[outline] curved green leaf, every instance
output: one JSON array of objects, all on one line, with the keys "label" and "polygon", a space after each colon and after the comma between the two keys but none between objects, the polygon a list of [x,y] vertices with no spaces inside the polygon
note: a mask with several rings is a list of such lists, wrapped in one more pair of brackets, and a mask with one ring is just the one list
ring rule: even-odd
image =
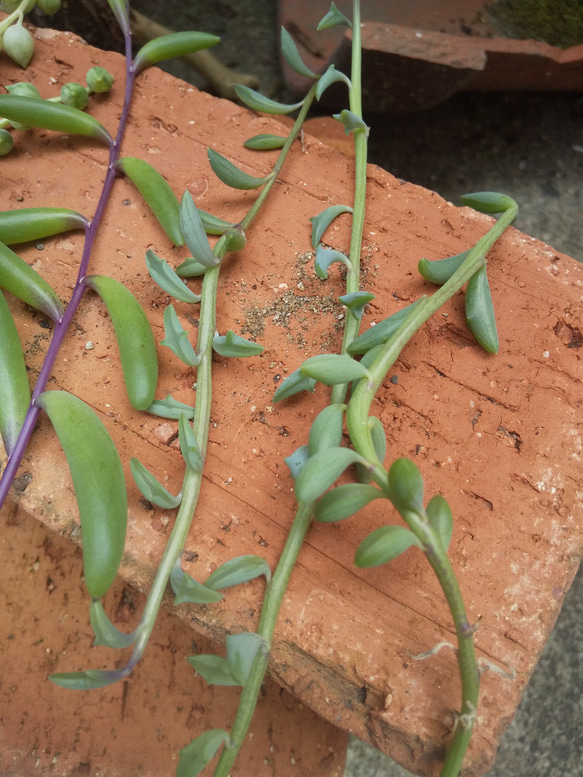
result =
[{"label": "curved green leaf", "polygon": [[375,298],[375,295],[369,292],[361,291],[357,291],[352,293],[341,296],[338,299],[350,312],[359,322],[362,318],[365,306]]},{"label": "curved green leaf", "polygon": [[221,40],[217,36],[201,32],[183,31],[184,32],[171,33],[154,39],[145,44],[138,52],[134,60],[133,69],[136,74],[144,69],[167,59],[178,58],[216,45]]},{"label": "curved green leaf", "polygon": [[292,70],[293,70],[301,76],[309,78],[317,78],[316,74],[306,66],[301,57],[294,41],[286,29],[282,25],[281,32],[281,49],[283,57]]},{"label": "curved green leaf", "polygon": [[195,472],[201,473],[203,468],[203,459],[200,448],[194,431],[185,414],[182,414],[179,419],[179,441],[182,454],[187,466]]},{"label": "curved green leaf", "polygon": [[389,562],[396,558],[413,545],[420,547],[420,543],[415,536],[409,529],[399,526],[383,526],[369,534],[360,544],[356,552],[354,562],[357,567],[366,568],[378,566]]},{"label": "curved green leaf", "polygon": [[227,663],[232,677],[237,681],[239,685],[244,686],[249,678],[254,660],[257,654],[261,650],[267,651],[267,643],[265,639],[258,634],[251,632],[244,632],[234,635],[227,635],[226,639],[227,657]]},{"label": "curved green leaf", "polygon": [[132,475],[137,487],[145,498],[153,504],[163,509],[174,509],[180,505],[182,498],[182,492],[175,496],[169,492],[137,458],[130,457],[130,467]]},{"label": "curved green leaf", "polygon": [[438,260],[430,261],[423,257],[418,264],[418,271],[423,278],[433,283],[440,285],[444,284],[454,273],[459,268],[470,252],[470,249],[457,255]]},{"label": "curved green leaf", "polygon": [[181,569],[179,559],[172,569],[170,581],[175,595],[174,605],[185,603],[206,604],[211,604],[220,601],[224,598],[222,594],[199,583]]},{"label": "curved green leaf", "polygon": [[314,268],[317,276],[322,279],[328,279],[328,269],[330,265],[336,262],[339,262],[347,266],[349,273],[352,269],[349,259],[342,253],[333,249],[325,249],[322,245],[318,245],[314,264]]},{"label": "curved green leaf", "polygon": [[332,63],[321,77],[316,88],[316,99],[320,100],[323,93],[328,87],[335,83],[342,82],[346,84],[349,90],[352,88],[352,84],[349,78],[344,73],[336,70],[334,65]]},{"label": "curved green leaf", "polygon": [[379,489],[371,485],[351,483],[338,486],[328,492],[317,502],[314,515],[315,520],[326,523],[339,521],[352,516],[373,500],[385,496]]},{"label": "curved green leaf", "polygon": [[300,366],[300,374],[305,377],[309,377],[326,385],[333,385],[341,383],[348,383],[363,378],[370,379],[370,374],[367,368],[350,357],[342,354],[321,354],[308,359]]},{"label": "curved green leaf", "polygon": [[342,25],[352,28],[352,24],[348,18],[338,10],[334,2],[331,2],[330,9],[320,21],[317,26],[317,31]]},{"label": "curved green leaf", "polygon": [[9,120],[22,123],[28,126],[88,137],[108,145],[112,144],[113,140],[108,132],[100,122],[90,115],[75,108],[39,98],[8,94],[0,96],[0,116]]},{"label": "curved green leaf", "polygon": [[80,399],[63,391],[46,391],[37,398],[36,404],[47,412],[61,444],[71,473],[81,520],[84,570],[87,589],[93,598],[99,598],[107,592],[115,577],[122,558],[125,540],[127,520],[127,498],[124,474],[120,459],[112,439],[96,413]]},{"label": "curved green leaf", "polygon": [[240,84],[235,84],[234,89],[240,100],[248,107],[255,111],[277,115],[283,115],[294,111],[302,106],[303,100],[294,104],[285,104],[275,101],[248,87]]},{"label": "curved green leaf", "polygon": [[390,499],[399,512],[406,511],[416,512],[419,516],[424,514],[423,500],[424,492],[424,485],[423,478],[419,469],[411,460],[405,457],[400,457],[390,466],[388,479]]},{"label": "curved green leaf", "polygon": [[145,410],[149,408],[154,399],[158,377],[158,362],[155,339],[149,322],[139,302],[123,284],[109,277],[96,275],[85,278],[85,284],[97,292],[105,304],[114,327],[128,399],[133,407],[139,410]]},{"label": "curved green leaf", "polygon": [[141,159],[129,156],[120,158],[116,165],[134,184],[146,202],[165,233],[174,245],[180,246],[184,244],[184,240],[180,224],[180,206],[177,198],[167,181],[153,166]]},{"label": "curved green leaf", "polygon": [[260,576],[265,576],[268,583],[271,578],[271,570],[266,560],[258,556],[252,555],[244,555],[229,560],[216,569],[205,581],[205,586],[212,589],[220,589],[235,586],[247,582]]},{"label": "curved green leaf", "polygon": [[347,406],[344,404],[330,404],[320,412],[310,427],[308,447],[310,455],[312,455],[328,448],[335,448],[339,447],[342,440],[344,414]]},{"label": "curved green leaf", "polygon": [[211,654],[202,654],[188,657],[187,660],[200,676],[202,676],[208,684],[223,686],[239,686],[241,684],[232,674],[226,658]]},{"label": "curved green leaf", "polygon": [[172,305],[168,305],[164,312],[164,321],[165,339],[161,341],[161,345],[168,347],[179,359],[189,366],[194,367],[200,363],[201,357],[197,355],[190,341],[188,333],[182,326]]},{"label": "curved green leaf", "polygon": [[465,299],[465,311],[467,325],[477,341],[488,353],[495,354],[499,349],[499,342],[495,314],[487,273],[487,268],[485,264],[471,277],[467,284]]},{"label": "curved green leaf", "polygon": [[115,627],[105,612],[100,599],[92,599],[90,606],[90,620],[95,635],[94,646],[106,646],[112,648],[121,649],[126,648],[135,643],[139,633],[139,627],[129,634],[122,632]]},{"label": "curved green leaf", "polygon": [[264,177],[260,178],[254,177],[246,173],[241,170],[219,153],[208,147],[207,152],[209,162],[216,176],[225,184],[233,188],[241,190],[250,190],[255,189],[263,185],[272,177],[272,172]]},{"label": "curved green leaf", "polygon": [[295,481],[295,489],[296,497],[299,502],[308,503],[314,501],[320,497],[351,464],[358,462],[366,466],[367,462],[361,455],[349,448],[328,448],[312,456],[305,463]]},{"label": "curved green leaf", "polygon": [[44,313],[54,321],[59,321],[64,313],[61,301],[50,285],[22,259],[5,245],[0,242],[0,288],[4,289],[34,308]]},{"label": "curved green leaf", "polygon": [[0,292],[0,433],[6,452],[10,456],[15,446],[27,413],[31,397],[30,388],[22,349],[17,330],[10,310],[2,292]]},{"label": "curved green leaf", "polygon": [[444,550],[447,553],[453,532],[453,517],[450,506],[444,497],[440,495],[435,495],[428,503],[426,509],[427,517],[432,528],[437,532]]},{"label": "curved green leaf", "polygon": [[194,203],[192,196],[188,190],[183,193],[180,208],[180,225],[184,239],[195,260],[204,266],[208,268],[218,264],[219,258],[214,255],[210,246],[202,219],[200,214]]},{"label": "curved green leaf", "polygon": [[346,136],[350,134],[350,132],[359,130],[368,133],[369,129],[364,120],[348,109],[343,109],[340,114],[334,114],[332,117],[342,123],[344,127]]},{"label": "curved green leaf", "polygon": [[199,208],[197,208],[198,213],[202,221],[206,234],[221,235],[226,231],[234,226],[234,224],[219,218]]},{"label": "curved green leaf", "polygon": [[363,354],[373,348],[386,342],[413,311],[426,297],[422,297],[413,303],[398,311],[374,326],[355,339],[349,346],[347,350],[351,355]]},{"label": "curved green leaf", "polygon": [[300,372],[299,368],[288,375],[276,391],[272,399],[274,403],[288,398],[303,391],[307,391],[314,392],[317,381],[312,378],[305,377]]},{"label": "curved green leaf", "polygon": [[158,417],[175,420],[179,420],[181,415],[185,415],[191,421],[194,416],[194,409],[192,406],[174,399],[170,393],[162,400],[156,400],[147,408],[147,412]]},{"label": "curved green leaf", "polygon": [[229,736],[226,731],[218,729],[213,729],[202,734],[179,752],[179,762],[175,777],[196,777],[206,766],[216,754],[221,744],[229,741]]},{"label": "curved green leaf", "polygon": [[61,208],[27,208],[16,210],[0,212],[0,241],[8,245],[26,242],[31,242],[72,230],[88,228],[88,222],[82,215],[72,210]]},{"label": "curved green leaf", "polygon": [[295,480],[303,467],[310,457],[309,449],[307,445],[303,445],[299,447],[288,456],[284,458],[284,462],[290,471],[291,476]]},{"label": "curved green leaf", "polygon": [[49,679],[55,684],[66,689],[77,690],[92,690],[108,686],[117,682],[128,675],[129,672],[125,667],[120,670],[88,670],[80,672],[60,673],[49,675]]},{"label": "curved green leaf", "polygon": [[180,301],[192,304],[200,302],[200,296],[191,291],[166,261],[161,259],[150,249],[148,249],[145,258],[147,268],[150,275],[160,288],[171,296]]},{"label": "curved green leaf", "polygon": [[224,357],[245,357],[259,355],[264,350],[264,346],[246,339],[236,334],[231,330],[229,330],[225,336],[214,335],[212,342],[213,350],[218,354]]},{"label": "curved green leaf", "polygon": [[208,266],[202,264],[194,259],[193,257],[189,257],[176,268],[176,274],[180,277],[198,277],[205,274],[208,269]]},{"label": "curved green leaf", "polygon": [[333,205],[325,209],[315,216],[310,218],[312,225],[311,240],[312,246],[315,250],[319,244],[321,239],[329,225],[340,215],[344,213],[353,213],[353,209],[349,206],[343,205]]},{"label": "curved green leaf", "polygon": [[108,3],[122,31],[127,34],[130,30],[129,13],[129,0],[108,0]]},{"label": "curved green leaf", "polygon": [[259,134],[250,138],[243,143],[244,147],[253,150],[270,150],[282,148],[286,141],[286,137],[267,134]]},{"label": "curved green leaf", "polygon": [[494,214],[515,208],[518,212],[518,205],[512,198],[506,195],[494,192],[478,192],[464,195],[460,197],[461,203],[485,214]]}]

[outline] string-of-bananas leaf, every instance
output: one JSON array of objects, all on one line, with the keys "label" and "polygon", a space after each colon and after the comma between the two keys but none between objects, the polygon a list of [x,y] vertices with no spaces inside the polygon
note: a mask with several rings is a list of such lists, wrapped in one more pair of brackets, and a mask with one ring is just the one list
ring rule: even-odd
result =
[{"label": "string-of-bananas leaf", "polygon": [[0,433],[6,452],[10,457],[25,419],[30,402],[31,394],[21,345],[12,315],[2,292],[0,293]]},{"label": "string-of-bananas leaf", "polygon": [[0,242],[0,287],[4,289],[39,311],[43,312],[54,321],[59,321],[64,312],[60,299],[50,285],[22,259],[4,244]]}]

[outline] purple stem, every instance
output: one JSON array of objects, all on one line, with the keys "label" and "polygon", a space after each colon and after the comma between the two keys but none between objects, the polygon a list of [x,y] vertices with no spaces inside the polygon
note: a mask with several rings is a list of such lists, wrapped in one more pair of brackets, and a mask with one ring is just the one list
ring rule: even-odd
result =
[{"label": "purple stem", "polygon": [[10,488],[15,478],[41,410],[35,403],[39,395],[44,392],[53,369],[54,364],[68,328],[76,313],[86,288],[84,281],[87,275],[91,255],[96,236],[101,223],[117,172],[115,166],[120,154],[121,145],[126,128],[135,80],[132,58],[132,46],[131,33],[128,26],[124,31],[126,62],[126,81],[124,101],[116,138],[111,142],[108,168],[99,201],[93,219],[85,228],[85,241],[76,283],[70,301],[62,318],[56,323],[53,336],[32,394],[31,401],[21,430],[13,450],[8,454],[8,460],[0,481],[0,508],[4,504]]}]

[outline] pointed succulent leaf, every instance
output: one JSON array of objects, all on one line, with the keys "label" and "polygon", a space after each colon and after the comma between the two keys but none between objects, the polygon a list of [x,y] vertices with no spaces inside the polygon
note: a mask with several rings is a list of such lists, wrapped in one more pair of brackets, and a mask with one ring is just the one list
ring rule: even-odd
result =
[{"label": "pointed succulent leaf", "polygon": [[333,205],[311,218],[312,228],[311,239],[312,247],[316,249],[326,230],[333,220],[343,213],[352,213],[353,209],[349,206],[343,205]]},{"label": "pointed succulent leaf", "polygon": [[11,121],[16,121],[32,127],[52,130],[69,134],[86,136],[108,145],[112,145],[113,139],[103,125],[94,117],[75,108],[39,98],[14,95],[0,95],[0,116]]},{"label": "pointed succulent leaf", "polygon": [[34,41],[29,31],[17,22],[9,27],[4,33],[2,40],[3,47],[6,53],[10,58],[24,69],[27,67],[34,53]]},{"label": "pointed succulent leaf", "polygon": [[339,521],[352,516],[373,500],[384,496],[380,489],[370,485],[352,483],[338,486],[325,494],[317,503],[314,516],[315,520],[326,523]]},{"label": "pointed succulent leaf", "polygon": [[148,271],[150,275],[160,288],[176,299],[180,301],[192,304],[200,302],[200,296],[191,291],[166,261],[161,259],[149,248],[145,258]]},{"label": "pointed succulent leaf", "polygon": [[310,457],[301,470],[295,481],[295,491],[297,500],[305,504],[316,500],[327,490],[344,471],[347,467],[354,463],[359,462],[366,465],[366,460],[359,454],[352,449],[337,447],[324,450]]},{"label": "pointed succulent leaf", "polygon": [[60,673],[49,675],[49,679],[55,684],[66,689],[79,690],[92,690],[105,687],[114,684],[127,676],[129,672],[125,668],[118,670],[89,670],[78,672]]},{"label": "pointed succulent leaf", "polygon": [[174,245],[180,246],[184,244],[184,240],[180,223],[180,206],[177,198],[167,181],[153,166],[141,159],[129,156],[120,158],[116,164],[117,168],[123,172],[132,182],[138,190],[162,228]]},{"label": "pointed succulent leaf", "polygon": [[129,0],[108,0],[108,3],[123,33],[127,35],[130,31],[129,10]]},{"label": "pointed succulent leaf", "polygon": [[506,195],[494,192],[478,192],[461,196],[460,200],[462,204],[470,207],[480,212],[488,214],[496,214],[511,209],[516,209],[518,212],[518,205],[512,198]]},{"label": "pointed succulent leaf", "polygon": [[232,675],[227,659],[213,654],[203,654],[192,656],[187,658],[188,661],[195,670],[201,676],[210,684],[222,686],[237,686],[242,684]]},{"label": "pointed succulent leaf", "polygon": [[379,462],[383,462],[385,458],[387,449],[385,428],[380,420],[374,416],[369,416],[368,421],[368,425],[371,433],[371,437],[374,449]]},{"label": "pointed succulent leaf", "polygon": [[193,200],[192,196],[187,189],[183,195],[180,207],[180,225],[184,239],[195,260],[208,268],[217,264],[219,260],[213,253],[208,240],[201,216]]},{"label": "pointed succulent leaf", "polygon": [[318,245],[314,264],[314,268],[317,276],[322,279],[328,279],[328,269],[332,263],[339,262],[343,264],[351,271],[352,269],[349,259],[342,253],[333,249],[325,249],[322,245]]},{"label": "pointed succulent leaf", "polygon": [[72,210],[61,208],[27,208],[0,212],[0,241],[8,245],[19,243],[35,241],[76,229],[84,229],[89,226],[87,220],[80,214]]},{"label": "pointed succulent leaf", "polygon": [[220,601],[224,598],[222,594],[203,585],[182,570],[179,559],[174,566],[171,573],[170,582],[175,595],[174,605],[185,603],[208,604]]},{"label": "pointed succulent leaf", "polygon": [[105,612],[100,599],[92,599],[90,606],[90,620],[95,635],[94,646],[106,646],[111,648],[122,649],[131,646],[136,641],[138,634],[138,629],[128,634],[121,631],[115,627]]},{"label": "pointed succulent leaf", "polygon": [[153,504],[163,509],[172,509],[178,507],[181,502],[182,496],[182,492],[175,496],[169,492],[141,462],[136,457],[130,457],[130,467],[133,478],[136,485],[144,497]]},{"label": "pointed succulent leaf", "polygon": [[359,291],[341,296],[338,298],[341,303],[346,306],[355,319],[362,320],[364,309],[369,302],[375,298],[375,295],[371,293],[362,291]]},{"label": "pointed succulent leaf", "polygon": [[229,741],[229,736],[226,731],[219,729],[213,729],[200,735],[188,745],[179,751],[179,763],[176,772],[176,777],[196,777],[206,766],[213,758],[222,744]]},{"label": "pointed succulent leaf", "polygon": [[306,444],[299,447],[283,460],[290,471],[291,476],[295,480],[299,474],[304,465],[310,457],[309,447]]},{"label": "pointed succulent leaf", "polygon": [[267,651],[267,643],[265,639],[258,634],[251,632],[243,632],[235,635],[227,635],[226,639],[227,657],[228,666],[231,674],[237,681],[239,685],[244,686],[247,682],[249,678],[254,660],[257,654],[260,650]]},{"label": "pointed succulent leaf", "polygon": [[234,224],[214,216],[211,214],[197,207],[197,209],[203,224],[206,234],[221,235],[226,231],[234,226]]},{"label": "pointed succulent leaf", "polygon": [[360,363],[348,356],[339,354],[321,354],[308,359],[300,366],[300,374],[305,377],[310,377],[326,385],[333,385],[341,383],[347,383],[364,378],[370,378],[370,374],[367,368]]},{"label": "pointed succulent leaf", "polygon": [[392,464],[389,471],[389,497],[398,511],[413,512],[419,515],[424,515],[423,499],[424,491],[423,478],[420,471],[410,458],[400,457]]},{"label": "pointed succulent leaf", "polygon": [[18,83],[7,85],[5,87],[9,94],[10,94],[28,97],[35,97],[40,98],[41,96],[39,89],[33,84],[29,82],[16,82]]},{"label": "pointed succulent leaf", "polygon": [[328,448],[335,448],[339,447],[342,440],[344,413],[347,406],[344,404],[330,404],[321,411],[312,424],[309,433],[309,438],[308,447],[310,455],[312,455]]},{"label": "pointed succulent leaf", "polygon": [[438,260],[430,261],[423,257],[418,264],[418,271],[423,278],[433,283],[440,285],[444,284],[454,273],[459,268],[470,252],[470,249],[457,255]]},{"label": "pointed succulent leaf", "polygon": [[306,390],[313,393],[315,389],[316,380],[302,376],[300,370],[298,369],[288,375],[278,388],[275,393],[272,400],[274,403],[288,398],[296,394]]},{"label": "pointed succulent leaf", "polygon": [[201,473],[203,468],[203,459],[200,448],[194,430],[184,414],[179,418],[179,441],[182,454],[187,466],[195,472]]},{"label": "pointed succulent leaf", "polygon": [[244,357],[258,355],[264,350],[264,347],[257,343],[248,340],[236,334],[231,330],[229,330],[225,336],[214,335],[212,343],[213,350],[220,355],[226,357]]},{"label": "pointed succulent leaf", "polygon": [[340,114],[334,114],[333,117],[334,118],[343,124],[345,130],[345,134],[348,135],[353,131],[358,131],[356,130],[364,131],[368,133],[369,129],[363,120],[363,119],[348,109],[343,109]]},{"label": "pointed succulent leaf", "polygon": [[487,267],[484,265],[471,277],[467,284],[465,298],[465,305],[466,323],[477,341],[488,353],[495,354],[499,349],[499,342],[495,314],[487,273]]},{"label": "pointed succulent leaf", "polygon": [[201,32],[185,31],[184,32],[170,33],[149,41],[139,50],[134,60],[133,69],[136,74],[146,68],[165,60],[181,57],[216,45],[221,40],[217,36]]},{"label": "pointed succulent leaf", "polygon": [[260,134],[252,137],[245,141],[243,145],[247,148],[253,150],[270,150],[282,148],[286,141],[286,137],[267,134]]},{"label": "pointed succulent leaf", "polygon": [[241,170],[219,153],[208,147],[207,152],[209,162],[216,176],[225,184],[233,188],[241,190],[250,190],[258,188],[266,183],[272,177],[271,173],[264,177],[258,178],[250,175]]},{"label": "pointed succulent leaf", "polygon": [[179,420],[183,413],[190,421],[194,416],[194,409],[192,406],[174,399],[170,393],[162,400],[156,400],[147,408],[147,412],[158,417],[175,420]]},{"label": "pointed succulent leaf", "polygon": [[352,28],[352,25],[349,19],[339,11],[334,2],[331,2],[330,9],[320,21],[316,29],[318,31],[329,28],[342,25]]},{"label": "pointed succulent leaf", "polygon": [[17,330],[10,310],[2,292],[0,292],[0,434],[7,454],[11,456],[26,417],[31,397],[29,382],[23,353]]},{"label": "pointed succulent leaf", "polygon": [[47,412],[61,444],[71,473],[81,520],[83,551],[84,572],[87,589],[93,598],[100,598],[107,592],[118,571],[124,548],[127,520],[127,497],[124,473],[119,455],[109,434],[99,417],[88,405],[78,398],[63,391],[46,391],[37,398],[36,404]]},{"label": "pointed succulent leaf", "polygon": [[415,308],[425,298],[423,297],[411,304],[393,314],[365,332],[353,341],[348,348],[348,352],[353,355],[365,353],[372,348],[386,342],[394,333],[398,328],[411,314]]},{"label": "pointed succulent leaf", "polygon": [[437,532],[444,550],[447,553],[453,532],[453,517],[450,506],[444,497],[440,495],[435,495],[428,503],[426,509],[427,517],[432,528]]},{"label": "pointed succulent leaf", "polygon": [[244,583],[263,575],[266,577],[266,581],[269,582],[271,578],[271,570],[266,560],[258,556],[252,555],[244,555],[229,560],[216,569],[205,581],[205,586],[214,590],[230,587]]},{"label": "pointed succulent leaf", "polygon": [[303,100],[294,104],[285,104],[275,101],[248,87],[240,84],[235,84],[234,87],[236,93],[240,100],[248,107],[258,112],[280,115],[290,113],[302,106]]},{"label": "pointed succulent leaf", "polygon": [[420,546],[419,542],[413,533],[409,529],[399,526],[383,526],[369,534],[360,544],[356,552],[354,562],[357,567],[366,568],[379,566],[395,559],[413,545]]},{"label": "pointed succulent leaf", "polygon": [[297,47],[291,36],[282,25],[281,32],[281,46],[282,54],[289,67],[301,76],[309,78],[317,78],[316,74],[306,66],[302,59]]},{"label": "pointed succulent leaf", "polygon": [[12,150],[14,145],[14,140],[12,134],[8,130],[0,128],[0,158],[5,156],[9,154]]},{"label": "pointed succulent leaf", "polygon": [[179,321],[173,305],[168,305],[165,310],[163,319],[164,323],[165,339],[161,341],[161,345],[168,347],[179,359],[189,366],[196,367],[200,363],[201,359],[195,351],[190,341],[188,333],[182,326]]},{"label": "pointed succulent leaf", "polygon": [[5,245],[0,242],[0,288],[4,289],[34,308],[44,313],[53,321],[59,321],[63,315],[64,311],[60,300],[56,293],[46,281],[22,259]]},{"label": "pointed succulent leaf", "polygon": [[352,84],[349,78],[345,74],[340,71],[336,70],[334,65],[332,63],[321,77],[316,88],[316,99],[320,100],[323,93],[328,87],[335,83],[342,82],[346,84],[349,90],[352,88]]},{"label": "pointed succulent leaf", "polygon": [[192,257],[189,257],[181,264],[176,268],[176,274],[180,277],[199,277],[205,274],[208,269],[208,266],[202,264]]}]

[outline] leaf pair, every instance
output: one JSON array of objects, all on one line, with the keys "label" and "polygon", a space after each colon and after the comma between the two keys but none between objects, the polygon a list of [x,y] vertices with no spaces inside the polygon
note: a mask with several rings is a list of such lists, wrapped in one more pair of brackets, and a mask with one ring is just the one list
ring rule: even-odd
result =
[{"label": "leaf pair", "polygon": [[254,660],[259,652],[268,653],[268,644],[259,634],[248,632],[243,632],[236,635],[226,635],[226,658],[210,654],[200,655],[189,657],[188,661],[203,678],[210,684],[226,686],[244,686],[249,678]]},{"label": "leaf pair", "polygon": [[171,584],[176,597],[173,603],[177,605],[183,603],[208,604],[222,600],[223,596],[217,589],[232,587],[247,582],[261,576],[265,576],[268,584],[271,578],[271,571],[267,562],[260,557],[252,555],[244,555],[229,560],[215,570],[207,579],[204,584],[199,583],[181,569],[180,562],[175,565],[171,575]]}]

